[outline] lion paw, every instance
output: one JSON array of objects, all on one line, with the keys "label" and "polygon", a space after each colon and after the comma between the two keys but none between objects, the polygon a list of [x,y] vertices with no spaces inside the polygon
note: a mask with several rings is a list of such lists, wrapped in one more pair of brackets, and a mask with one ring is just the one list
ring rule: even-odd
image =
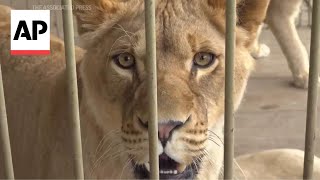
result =
[{"label": "lion paw", "polygon": [[254,58],[258,59],[259,58],[263,58],[269,56],[271,51],[270,52],[270,48],[265,44],[259,44],[259,48],[257,48],[257,50],[252,52],[251,54]]},{"label": "lion paw", "polygon": [[[309,80],[309,76],[307,73],[306,75],[297,77],[294,78],[293,85],[298,88],[307,89],[308,87]],[[320,76],[318,79],[318,85],[320,88]]]}]

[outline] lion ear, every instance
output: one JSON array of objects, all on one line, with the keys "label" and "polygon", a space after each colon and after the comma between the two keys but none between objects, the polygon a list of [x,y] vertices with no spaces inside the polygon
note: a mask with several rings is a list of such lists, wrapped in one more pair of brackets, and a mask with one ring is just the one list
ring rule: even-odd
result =
[{"label": "lion ear", "polygon": [[[246,39],[245,43],[246,47],[250,47],[254,41],[256,37],[259,27],[263,22],[265,18],[267,10],[270,0],[236,0],[237,6],[237,27],[238,27],[245,30],[246,31],[248,35],[248,39]],[[219,18],[215,18],[215,21],[219,21],[220,25],[222,24],[223,28],[225,28],[225,21],[222,22],[221,19],[226,16],[225,15],[226,5],[227,0],[206,0],[206,1],[211,9],[211,14],[220,16]]]},{"label": "lion ear", "polygon": [[119,12],[121,8],[119,4],[123,1],[121,0],[73,0],[74,9],[74,13],[77,19],[78,32],[81,34],[92,31],[96,30],[97,28],[107,20],[111,18]]},{"label": "lion ear", "polygon": [[[215,8],[213,9],[224,9],[225,11],[226,5],[226,0],[208,0],[209,7],[210,6]],[[240,1],[244,1],[242,0],[236,0],[236,2],[238,5]]]},{"label": "lion ear", "polygon": [[245,44],[248,47],[250,47],[254,41],[257,35],[257,30],[258,32],[259,27],[263,22],[266,16],[267,9],[269,4],[270,0],[240,0],[240,1],[237,5],[237,9],[238,19],[237,26],[242,28],[248,32],[249,37]]}]

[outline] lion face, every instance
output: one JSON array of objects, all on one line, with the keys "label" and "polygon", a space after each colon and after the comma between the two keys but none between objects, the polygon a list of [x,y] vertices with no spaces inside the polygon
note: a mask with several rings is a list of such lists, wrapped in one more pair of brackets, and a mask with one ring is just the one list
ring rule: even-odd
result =
[{"label": "lion face", "polygon": [[[222,164],[222,154],[223,144],[220,140],[223,126],[225,65],[225,52],[224,1],[178,1],[162,0],[157,2],[156,21],[157,68],[158,102],[158,149],[161,179],[191,179],[197,177],[208,162],[217,172]],[[143,1],[100,1],[95,5],[101,7],[95,16],[81,13],[78,17],[86,29],[85,37],[89,37],[86,56],[81,65],[81,74],[84,87],[84,94],[89,100],[97,122],[100,127],[106,131],[113,129],[121,129],[121,141],[128,157],[132,163],[134,177],[139,178],[149,178],[148,125],[148,116],[147,81],[145,37],[143,5]],[[245,30],[238,28],[237,33],[237,46],[235,54],[235,88],[234,93],[236,108],[241,100],[246,84],[253,63],[246,46],[248,40]],[[101,9],[111,12],[100,23],[98,18],[103,13]],[[91,26],[87,26],[90,21]]]}]

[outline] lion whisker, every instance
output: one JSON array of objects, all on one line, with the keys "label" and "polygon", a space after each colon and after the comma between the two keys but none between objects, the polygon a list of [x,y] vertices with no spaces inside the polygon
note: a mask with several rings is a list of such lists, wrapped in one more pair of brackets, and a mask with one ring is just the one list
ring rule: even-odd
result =
[{"label": "lion whisker", "polygon": [[220,145],[213,139],[209,137],[208,140],[214,143],[218,146],[220,147]]},{"label": "lion whisker", "polygon": [[220,140],[223,145],[224,143],[220,136],[213,131],[208,129],[208,132],[214,135]]},{"label": "lion whisker", "polygon": [[237,159],[234,159],[234,163],[239,169],[242,175],[244,176],[245,180],[247,179],[247,178],[243,170],[240,166],[236,160]]},{"label": "lion whisker", "polygon": [[[91,175],[98,166],[99,168],[99,165],[101,165],[105,159],[113,160],[113,159],[117,158],[126,153],[126,154],[134,150],[123,150],[121,151],[121,150],[114,153],[107,155],[109,156],[105,156],[105,155],[100,157],[99,160],[97,160],[93,166],[92,170],[91,171]],[[111,157],[113,158],[109,158],[110,157]]]},{"label": "lion whisker", "polygon": [[125,164],[122,170],[120,175],[120,179],[122,179],[122,176],[125,169],[133,160],[133,156],[132,158],[129,158]]},{"label": "lion whisker", "polygon": [[98,157],[93,164],[92,170],[90,171],[94,171],[94,169],[99,165],[97,164],[101,163],[102,157],[103,159],[105,155],[111,150],[116,147],[121,146],[121,143],[116,144],[112,146],[111,147],[112,143],[111,142],[107,150],[100,156],[99,155],[99,159]]},{"label": "lion whisker", "polygon": [[132,35],[134,35],[134,33],[124,29],[124,27],[119,24],[115,24],[120,28],[118,28],[114,26],[111,28],[115,29],[123,31],[123,32],[129,36],[130,36],[129,33]]},{"label": "lion whisker", "polygon": [[198,165],[197,167],[197,162],[194,161],[197,161],[197,157],[196,159],[192,160],[192,162],[196,168],[197,172],[199,172]]},{"label": "lion whisker", "polygon": [[126,37],[128,35],[125,35],[121,36],[115,40],[113,44],[112,44],[107,57],[108,57],[109,60],[109,58],[111,53],[116,43],[122,38]]},{"label": "lion whisker", "polygon": [[99,142],[96,149],[95,154],[96,154],[102,149],[103,145],[105,142],[106,141],[112,138],[111,134],[112,136],[112,134],[114,135],[119,133],[120,135],[121,131],[119,130],[112,130],[110,131],[103,136],[102,138]]},{"label": "lion whisker", "polygon": [[[113,142],[109,143],[109,145],[104,149],[106,149],[105,152],[102,153],[102,156],[110,150],[115,146],[117,146],[121,144],[121,142],[112,141]],[[101,151],[99,151],[94,155],[97,156],[97,154]],[[103,147],[100,148],[103,149]]]},{"label": "lion whisker", "polygon": [[213,159],[211,159],[209,153],[205,148],[203,151],[203,155],[212,167],[217,167],[215,165],[217,164],[211,160]]}]

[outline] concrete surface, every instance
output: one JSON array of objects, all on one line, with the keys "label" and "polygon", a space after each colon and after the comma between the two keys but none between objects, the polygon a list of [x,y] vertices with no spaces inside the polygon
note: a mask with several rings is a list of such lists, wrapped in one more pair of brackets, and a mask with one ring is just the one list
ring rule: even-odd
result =
[{"label": "concrete surface", "polygon": [[[247,91],[239,110],[236,114],[235,149],[236,155],[274,148],[293,148],[304,149],[304,141],[306,117],[307,90],[297,89],[290,85],[292,78],[286,60],[272,33],[266,28],[261,35],[260,42],[267,44],[271,49],[271,55],[266,58],[256,60],[256,69],[249,81]],[[310,29],[305,27],[299,29],[300,37],[309,50],[310,34]],[[320,124],[319,117],[317,126],[318,136],[316,148],[316,154],[320,157],[320,147],[319,130]],[[320,109],[318,105],[319,114]]]}]

